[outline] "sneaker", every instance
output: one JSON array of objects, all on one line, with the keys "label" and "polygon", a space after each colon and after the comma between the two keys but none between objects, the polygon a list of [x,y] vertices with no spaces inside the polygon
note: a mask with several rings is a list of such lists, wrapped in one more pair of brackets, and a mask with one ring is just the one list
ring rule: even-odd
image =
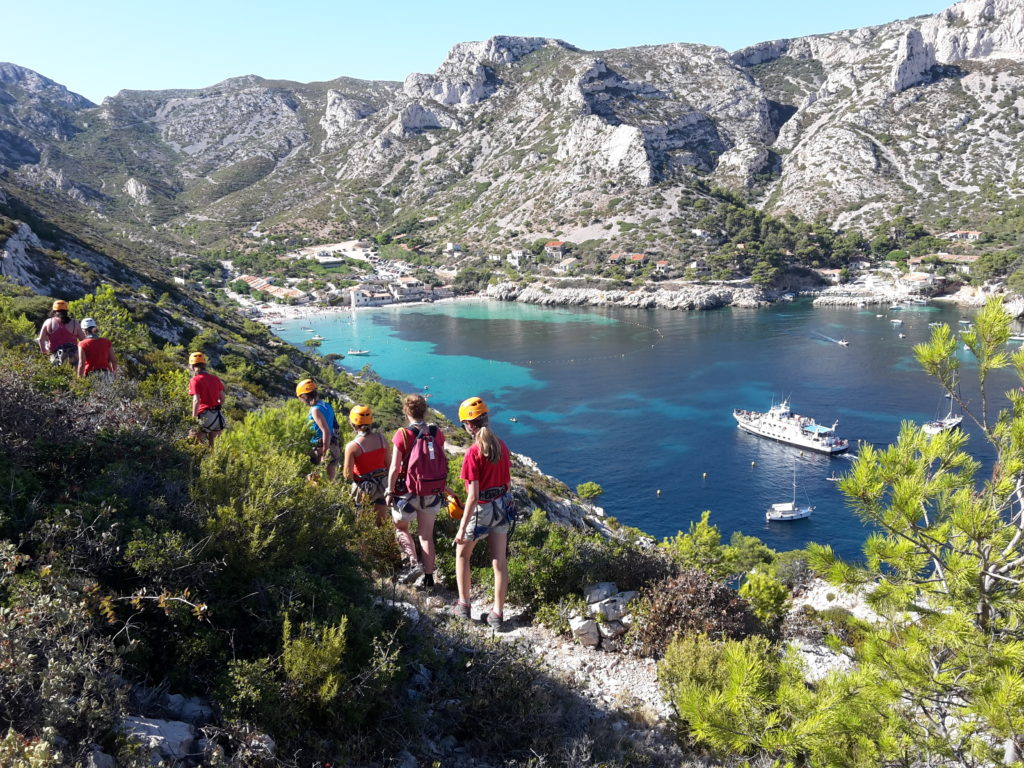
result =
[{"label": "sneaker", "polygon": [[501,629],[503,625],[503,619],[502,615],[497,613],[492,610],[486,615],[486,624],[496,631]]},{"label": "sneaker", "polygon": [[434,577],[433,573],[425,573],[420,585],[424,589],[429,589],[434,588],[435,584]]},{"label": "sneaker", "polygon": [[471,619],[471,614],[470,605],[461,602],[457,602],[449,607],[448,612],[449,616],[453,618],[458,618],[467,620]]},{"label": "sneaker", "polygon": [[412,563],[405,568],[398,576],[398,581],[403,584],[409,584],[415,581],[423,572],[422,566],[418,563]]}]

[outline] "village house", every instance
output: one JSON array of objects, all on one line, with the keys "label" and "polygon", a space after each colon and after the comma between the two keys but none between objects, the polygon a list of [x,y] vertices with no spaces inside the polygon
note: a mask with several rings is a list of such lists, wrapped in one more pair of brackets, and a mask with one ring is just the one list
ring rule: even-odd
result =
[{"label": "village house", "polygon": [[610,254],[607,261],[609,265],[616,266],[620,266],[624,264],[625,260],[625,255],[620,253]]},{"label": "village house", "polygon": [[632,254],[628,257],[627,264],[627,270],[632,273],[644,267],[648,261],[648,257],[643,254]]},{"label": "village house", "polygon": [[954,267],[962,273],[969,273],[973,264],[981,258],[979,254],[962,254],[936,253],[920,257],[911,257],[908,261],[908,267],[920,267],[928,271],[934,271],[933,261],[937,260],[941,265]]},{"label": "village house", "polygon": [[569,257],[557,263],[553,268],[556,273],[565,274],[577,264],[579,260],[573,257]]},{"label": "village house", "polygon": [[402,276],[389,285],[389,291],[396,301],[420,301],[424,299],[427,291],[427,287],[423,282],[416,278],[411,276]]},{"label": "village house", "polygon": [[507,263],[518,269],[521,266],[533,260],[533,254],[527,250],[519,249],[514,249],[506,257]]},{"label": "village house", "polygon": [[670,267],[670,262],[667,260],[658,260],[655,265],[655,273],[660,274],[665,274],[669,271]]},{"label": "village house", "polygon": [[838,284],[840,281],[842,269],[837,269],[831,268],[829,269],[814,269],[813,271],[826,281],[832,284]]},{"label": "village house", "polygon": [[928,293],[936,283],[940,282],[942,278],[928,272],[922,272],[912,271],[900,277],[898,281],[908,292],[917,294]]},{"label": "village house", "polygon": [[500,253],[496,252],[492,252],[487,255],[488,261],[499,263],[503,262],[503,257]]},{"label": "village house", "polygon": [[710,274],[711,270],[706,260],[702,257],[701,257],[688,263],[687,268],[695,273],[699,277],[705,276]]},{"label": "village house", "polygon": [[462,247],[459,243],[449,242],[445,244],[444,253],[453,255],[462,252]]},{"label": "village house", "polygon": [[976,241],[981,239],[983,233],[979,231],[969,230],[958,230],[942,234],[938,237],[949,240],[970,241]]},{"label": "village house", "polygon": [[553,257],[558,257],[564,255],[566,244],[564,241],[557,241],[553,240],[546,243],[544,247],[546,255]]},{"label": "village house", "polygon": [[353,308],[369,306],[377,306],[387,303],[391,301],[391,294],[378,285],[370,284],[361,284],[350,289],[350,301]]}]

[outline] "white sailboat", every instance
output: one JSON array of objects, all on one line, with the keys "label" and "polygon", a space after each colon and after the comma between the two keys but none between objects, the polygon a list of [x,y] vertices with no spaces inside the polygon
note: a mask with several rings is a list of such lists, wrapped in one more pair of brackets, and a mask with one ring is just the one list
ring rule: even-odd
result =
[{"label": "white sailboat", "polygon": [[936,435],[951,430],[959,426],[963,420],[963,414],[954,413],[955,399],[951,397],[949,393],[945,393],[944,397],[950,400],[947,413],[944,417],[937,418],[924,424],[921,429],[928,435]]},{"label": "white sailboat", "polygon": [[765,516],[767,521],[788,521],[802,519],[810,517],[814,510],[814,506],[808,505],[801,507],[796,504],[796,466],[794,463],[793,472],[793,494],[792,501],[773,504],[766,510]]}]

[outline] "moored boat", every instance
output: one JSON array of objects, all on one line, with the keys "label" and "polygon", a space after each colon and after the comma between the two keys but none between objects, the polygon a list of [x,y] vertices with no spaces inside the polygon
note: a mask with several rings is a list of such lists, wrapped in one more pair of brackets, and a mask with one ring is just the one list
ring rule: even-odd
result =
[{"label": "moored boat", "polygon": [[370,350],[365,350],[349,349],[345,354],[352,356],[364,356],[370,354]]},{"label": "moored boat", "polygon": [[740,429],[750,433],[799,447],[832,455],[844,452],[849,448],[848,440],[838,437],[835,431],[838,421],[830,427],[818,424],[811,418],[792,413],[787,399],[774,406],[767,412],[760,412],[737,409],[732,412]]},{"label": "moored boat", "polygon": [[814,506],[809,505],[799,506],[796,501],[796,468],[794,464],[793,475],[793,494],[791,502],[785,502],[772,504],[766,511],[765,516],[767,521],[788,521],[802,519],[810,517],[814,510]]}]

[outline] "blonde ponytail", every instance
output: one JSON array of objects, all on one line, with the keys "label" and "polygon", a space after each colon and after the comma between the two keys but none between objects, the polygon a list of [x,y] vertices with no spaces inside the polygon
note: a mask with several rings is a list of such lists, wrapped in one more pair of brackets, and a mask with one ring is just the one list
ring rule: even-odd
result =
[{"label": "blonde ponytail", "polygon": [[492,430],[488,427],[488,417],[484,415],[475,420],[479,427],[474,439],[479,451],[489,463],[496,463],[502,458],[502,450],[500,441]]}]

